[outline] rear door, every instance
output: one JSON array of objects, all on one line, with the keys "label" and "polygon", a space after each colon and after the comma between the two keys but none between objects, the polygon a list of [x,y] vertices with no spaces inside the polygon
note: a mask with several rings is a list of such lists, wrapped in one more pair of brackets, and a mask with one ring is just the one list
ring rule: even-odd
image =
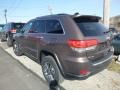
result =
[{"label": "rear door", "polygon": [[78,26],[83,34],[85,38],[85,40],[97,40],[98,44],[97,45],[92,47],[86,48],[86,53],[89,59],[92,60],[98,60],[102,58],[103,56],[107,55],[108,51],[110,50],[111,44],[111,35],[106,27],[101,23],[99,21],[97,18],[98,17],[87,17],[85,18],[84,16],[84,18],[77,20],[76,21]]}]

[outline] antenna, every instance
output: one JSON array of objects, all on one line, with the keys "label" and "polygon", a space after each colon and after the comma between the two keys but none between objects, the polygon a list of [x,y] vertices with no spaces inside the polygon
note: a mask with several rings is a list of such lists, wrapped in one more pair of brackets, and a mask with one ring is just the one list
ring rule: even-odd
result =
[{"label": "antenna", "polygon": [[49,4],[48,9],[51,15],[53,14],[52,10],[53,10]]}]

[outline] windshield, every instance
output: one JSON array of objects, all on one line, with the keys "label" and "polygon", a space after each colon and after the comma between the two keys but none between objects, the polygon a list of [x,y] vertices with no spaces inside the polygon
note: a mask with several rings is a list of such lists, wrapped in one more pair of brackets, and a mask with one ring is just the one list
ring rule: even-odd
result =
[{"label": "windshield", "polygon": [[13,26],[14,29],[21,29],[24,25],[24,23],[14,23]]},{"label": "windshield", "polygon": [[77,24],[84,36],[100,36],[104,34],[104,32],[108,31],[108,30],[101,22],[100,24],[100,20],[101,18],[97,16],[79,16],[81,17],[77,17],[73,18],[74,20]]}]

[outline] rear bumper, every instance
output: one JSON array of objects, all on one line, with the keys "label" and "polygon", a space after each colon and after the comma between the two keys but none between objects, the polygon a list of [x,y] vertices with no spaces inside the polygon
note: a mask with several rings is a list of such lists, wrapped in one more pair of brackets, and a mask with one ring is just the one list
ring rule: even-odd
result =
[{"label": "rear bumper", "polygon": [[[78,79],[84,79],[88,77],[101,71],[105,69],[109,64],[112,60],[113,56],[114,50],[112,47],[111,50],[106,56],[105,55],[102,59],[98,60],[96,61],[98,62],[94,62],[94,63],[89,60],[87,59],[89,58],[79,58],[72,60],[69,59],[69,60],[65,62],[65,63],[67,67],[67,68],[64,69],[67,71],[64,71],[68,73],[65,74],[65,77],[78,78],[76,79],[80,78]],[[90,71],[88,73],[84,74],[80,74],[81,69],[82,70],[85,70]]]}]

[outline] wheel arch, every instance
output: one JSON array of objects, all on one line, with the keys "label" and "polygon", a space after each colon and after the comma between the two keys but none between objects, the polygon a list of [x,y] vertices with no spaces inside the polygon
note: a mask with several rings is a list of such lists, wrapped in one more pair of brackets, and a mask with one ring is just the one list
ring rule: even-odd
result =
[{"label": "wheel arch", "polygon": [[50,56],[49,55],[53,57],[54,58],[57,65],[59,69],[61,74],[64,76],[65,76],[65,74],[63,68],[57,55],[57,54],[46,50],[42,50],[39,54],[39,59],[41,64],[42,58],[42,57],[46,56]]}]

